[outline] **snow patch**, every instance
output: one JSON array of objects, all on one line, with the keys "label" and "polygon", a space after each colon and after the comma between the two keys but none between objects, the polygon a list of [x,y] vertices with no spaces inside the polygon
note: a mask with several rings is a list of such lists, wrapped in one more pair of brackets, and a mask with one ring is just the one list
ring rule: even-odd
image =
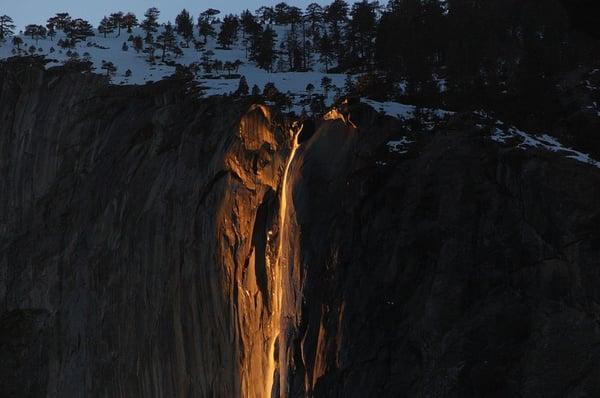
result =
[{"label": "snow patch", "polygon": [[390,152],[396,152],[394,153],[404,154],[408,153],[408,151],[407,146],[412,143],[415,142],[405,137],[403,137],[398,140],[394,140],[390,141],[386,144]]},{"label": "snow patch", "polygon": [[[408,105],[396,102],[380,102],[365,98],[361,98],[361,102],[362,102],[372,107],[382,113],[386,115],[400,119],[410,119],[414,117],[418,108],[412,105]],[[439,118],[444,118],[454,114],[454,112],[447,111],[439,109],[421,108],[422,112],[427,116],[433,116]]]},{"label": "snow patch", "polygon": [[[589,155],[567,147],[560,143],[556,138],[546,134],[539,136],[535,136],[524,132],[513,127],[507,129],[503,129],[496,127],[491,135],[491,139],[502,144],[506,144],[512,140],[516,140],[520,141],[516,147],[522,149],[534,148],[560,154],[570,159],[593,166],[600,169],[600,161],[592,159]],[[501,126],[501,122],[497,122],[497,126]]]}]

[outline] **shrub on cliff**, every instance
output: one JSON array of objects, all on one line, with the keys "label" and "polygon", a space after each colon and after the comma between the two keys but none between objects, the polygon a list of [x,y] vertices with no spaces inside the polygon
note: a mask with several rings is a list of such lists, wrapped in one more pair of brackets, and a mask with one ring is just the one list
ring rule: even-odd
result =
[{"label": "shrub on cliff", "polygon": [[109,76],[114,74],[117,70],[117,68],[112,62],[102,61],[102,64],[101,69],[105,70],[106,72],[106,76]]}]

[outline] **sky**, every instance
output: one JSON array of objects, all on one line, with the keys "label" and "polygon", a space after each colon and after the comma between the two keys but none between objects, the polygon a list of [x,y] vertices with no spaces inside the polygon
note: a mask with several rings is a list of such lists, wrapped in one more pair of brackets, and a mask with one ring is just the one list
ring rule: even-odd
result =
[{"label": "sky", "polygon": [[[57,12],[64,11],[68,12],[74,17],[80,17],[88,20],[95,27],[103,16],[115,11],[132,11],[141,19],[145,10],[154,6],[161,10],[161,19],[164,23],[167,19],[173,21],[175,17],[184,7],[195,16],[208,8],[215,8],[220,10],[224,13],[238,13],[245,9],[255,10],[263,5],[273,5],[281,1],[269,0],[119,0],[0,0],[0,15],[6,14],[12,17],[19,30],[29,23],[45,24],[46,19]],[[285,3],[303,8],[310,3],[315,2],[322,4],[327,4],[331,1],[323,0],[289,0]]]}]

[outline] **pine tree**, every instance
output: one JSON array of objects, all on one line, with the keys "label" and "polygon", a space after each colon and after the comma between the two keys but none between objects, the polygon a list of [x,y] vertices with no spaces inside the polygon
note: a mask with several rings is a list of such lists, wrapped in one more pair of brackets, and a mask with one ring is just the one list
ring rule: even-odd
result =
[{"label": "pine tree", "polygon": [[372,63],[374,52],[374,42],[376,34],[377,24],[377,16],[376,14],[378,6],[377,2],[372,3],[367,0],[363,0],[352,5],[351,18],[348,28],[348,34],[349,38],[348,43],[352,43],[352,59],[356,61],[364,68],[368,68]]},{"label": "pine tree", "polygon": [[110,62],[102,61],[102,64],[101,69],[106,70],[106,76],[113,75],[115,72],[116,74],[117,69],[113,62]]},{"label": "pine tree", "polygon": [[350,74],[347,74],[345,79],[344,86],[344,91],[347,96],[352,96],[355,94],[356,90],[356,85],[354,80]]},{"label": "pine tree", "polygon": [[117,36],[118,37],[120,37],[121,31],[121,29],[126,26],[124,26],[124,13],[122,12],[117,12],[111,14],[109,19],[112,26],[118,31]]},{"label": "pine tree", "polygon": [[213,67],[212,56],[214,56],[214,52],[210,50],[208,50],[203,53],[201,57],[201,64],[203,67],[206,73],[211,73]]},{"label": "pine tree", "polygon": [[235,69],[232,62],[230,61],[226,61],[223,65],[223,69],[228,72],[228,77],[232,76],[231,75],[231,72]]},{"label": "pine tree", "polygon": [[86,41],[88,37],[94,36],[93,29],[89,22],[83,19],[77,18],[78,19],[71,20],[67,26],[63,29],[72,43],[76,43],[80,41]]},{"label": "pine tree", "polygon": [[245,38],[249,36],[259,28],[257,21],[253,14],[248,10],[242,12],[239,20],[242,31],[243,37]]},{"label": "pine tree", "polygon": [[237,59],[232,63],[232,64],[237,74],[239,72],[239,68],[244,64],[241,60]]},{"label": "pine tree", "polygon": [[303,19],[303,13],[301,9],[297,7],[293,6],[291,6],[288,10],[288,21],[290,25],[290,29],[295,32],[297,25],[301,23]]},{"label": "pine tree", "polygon": [[147,33],[143,39],[145,44],[146,44],[149,46],[154,46],[154,37],[151,33]]},{"label": "pine tree", "polygon": [[333,61],[334,57],[334,50],[333,45],[326,31],[323,36],[320,40],[319,45],[320,60],[324,64],[326,69],[326,73],[329,73],[329,68]]},{"label": "pine tree", "polygon": [[273,63],[277,57],[275,51],[275,43],[277,35],[271,27],[267,26],[258,39],[256,43],[253,43],[252,53],[252,57],[259,67],[271,72],[272,70]]},{"label": "pine tree", "polygon": [[39,41],[39,39],[44,39],[47,35],[47,30],[44,26],[32,24],[26,26],[24,33],[24,35],[29,36],[34,40],[36,40],[36,45]]},{"label": "pine tree", "polygon": [[129,12],[123,16],[123,23],[124,27],[126,27],[128,33],[132,33],[132,28],[138,25],[138,20],[135,14]]},{"label": "pine tree", "polygon": [[332,80],[328,76],[324,76],[321,81],[321,87],[323,91],[324,96],[327,98],[332,87]]},{"label": "pine tree", "polygon": [[56,33],[55,24],[50,22],[46,24],[47,32],[47,36],[50,37],[51,41],[53,41],[53,39],[56,35]]},{"label": "pine tree", "polygon": [[321,25],[323,21],[324,12],[322,7],[316,3],[312,3],[307,6],[305,16],[306,20],[309,24],[310,28],[309,31],[311,36],[320,31]]},{"label": "pine tree", "polygon": [[229,49],[237,37],[237,33],[239,28],[239,21],[236,16],[231,15],[227,15],[224,19],[221,26],[221,30],[218,36],[218,41],[219,45],[225,49]]},{"label": "pine tree", "polygon": [[214,37],[215,35],[215,31],[211,23],[209,18],[201,15],[198,21],[198,25],[199,35],[204,37],[204,44],[208,43],[207,42],[208,37]]},{"label": "pine tree", "polygon": [[275,13],[272,7],[263,6],[256,10],[256,14],[261,24],[272,24],[275,18]]},{"label": "pine tree", "polygon": [[309,39],[305,37],[304,40],[304,44],[302,49],[303,59],[303,70],[305,71],[312,70],[313,62],[314,51],[317,49]]},{"label": "pine tree", "polygon": [[240,24],[242,29],[243,35],[243,44],[245,48],[246,54],[246,58],[249,58],[248,54],[250,46],[254,39],[260,33],[262,33],[262,28],[255,17],[247,10],[242,13],[240,20]]},{"label": "pine tree", "polygon": [[272,100],[276,98],[276,97],[280,92],[277,88],[275,84],[273,82],[270,82],[266,83],[263,89],[263,96],[268,100]]},{"label": "pine tree", "polygon": [[249,87],[246,79],[243,75],[240,79],[239,83],[238,88],[235,93],[238,96],[247,96],[249,93]]},{"label": "pine tree", "polygon": [[185,39],[188,44],[193,38],[193,20],[191,16],[187,10],[183,9],[179,15],[177,16],[175,21],[176,25],[176,29],[177,33],[181,35]]},{"label": "pine tree", "polygon": [[289,23],[289,16],[290,6],[284,2],[283,2],[276,4],[274,8],[274,20],[277,25],[285,25]]},{"label": "pine tree", "polygon": [[324,19],[329,25],[329,35],[333,49],[337,59],[338,65],[342,64],[345,53],[345,47],[343,41],[342,27],[347,20],[348,10],[349,8],[347,3],[343,0],[334,0],[330,5],[325,8],[324,13]]},{"label": "pine tree", "polygon": [[298,55],[300,44],[296,32],[291,30],[286,33],[286,35],[282,44],[288,58],[288,65],[290,71],[299,71],[302,67],[302,61],[298,59]]},{"label": "pine tree", "polygon": [[0,17],[0,41],[4,40],[8,37],[12,36],[14,33],[15,26],[13,21],[12,18],[7,15],[3,15],[1,16]]},{"label": "pine tree", "polygon": [[144,13],[145,18],[139,26],[146,32],[146,40],[148,43],[148,40],[153,34],[157,32],[158,28],[158,20],[160,12],[157,8],[153,7],[147,10],[145,14]]},{"label": "pine tree", "polygon": [[215,22],[216,16],[220,14],[220,10],[210,8],[205,11],[201,13],[200,17],[204,18],[205,19],[211,24]]},{"label": "pine tree", "polygon": [[315,95],[310,98],[309,107],[310,110],[312,114],[322,114],[325,108],[324,98],[319,95]]},{"label": "pine tree", "polygon": [[58,13],[54,16],[48,19],[46,23],[53,24],[56,29],[59,29],[64,31],[67,26],[71,23],[71,18],[69,14],[65,12],[61,13]]},{"label": "pine tree", "polygon": [[291,92],[287,91],[286,93],[281,93],[277,95],[274,99],[275,105],[279,110],[287,109],[289,113],[290,110],[293,105],[293,101],[292,100],[293,96]]},{"label": "pine tree", "polygon": [[105,15],[98,26],[98,32],[104,35],[106,39],[107,35],[114,32],[114,28],[110,20]]},{"label": "pine tree", "polygon": [[254,84],[251,91],[251,95],[254,97],[257,97],[261,95],[261,91],[258,85]]},{"label": "pine tree", "polygon": [[169,21],[165,26],[164,30],[157,38],[158,43],[159,47],[162,51],[161,61],[164,62],[166,52],[173,50],[175,43],[175,36],[173,27]]},{"label": "pine tree", "polygon": [[12,40],[12,41],[13,46],[16,46],[19,51],[21,50],[20,47],[23,43],[23,42],[22,38],[18,36],[14,36]]},{"label": "pine tree", "polygon": [[332,30],[339,30],[341,26],[347,19],[348,12],[349,8],[348,4],[343,0],[334,0],[331,4],[324,9],[324,20],[332,26]]}]

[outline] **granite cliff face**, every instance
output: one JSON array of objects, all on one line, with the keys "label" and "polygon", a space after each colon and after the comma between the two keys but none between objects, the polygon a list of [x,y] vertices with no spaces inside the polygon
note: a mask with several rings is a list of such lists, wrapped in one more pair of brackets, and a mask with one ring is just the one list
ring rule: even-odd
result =
[{"label": "granite cliff face", "polygon": [[[194,99],[186,80],[175,78],[143,87],[112,87],[96,75],[12,61],[0,66],[0,393],[17,397],[212,397],[523,396],[592,396],[600,394],[600,170],[551,153],[516,148],[491,141],[468,115],[454,116],[427,134],[408,133],[405,124],[358,104],[317,122],[288,120],[249,100],[228,98]],[[400,153],[388,152],[387,142],[407,136],[412,145]]]},{"label": "granite cliff face", "polygon": [[4,355],[11,358],[1,378],[3,390],[12,395],[63,396],[258,396],[263,387],[267,358],[262,326],[271,315],[268,310],[270,283],[265,267],[266,231],[277,213],[277,188],[289,133],[280,129],[265,110],[229,100],[191,101],[184,83],[174,80],[143,88],[110,88],[98,76],[57,70],[46,73],[38,67],[8,65],[2,70],[1,115],[1,164],[3,199],[0,219],[2,280],[0,284]]}]

